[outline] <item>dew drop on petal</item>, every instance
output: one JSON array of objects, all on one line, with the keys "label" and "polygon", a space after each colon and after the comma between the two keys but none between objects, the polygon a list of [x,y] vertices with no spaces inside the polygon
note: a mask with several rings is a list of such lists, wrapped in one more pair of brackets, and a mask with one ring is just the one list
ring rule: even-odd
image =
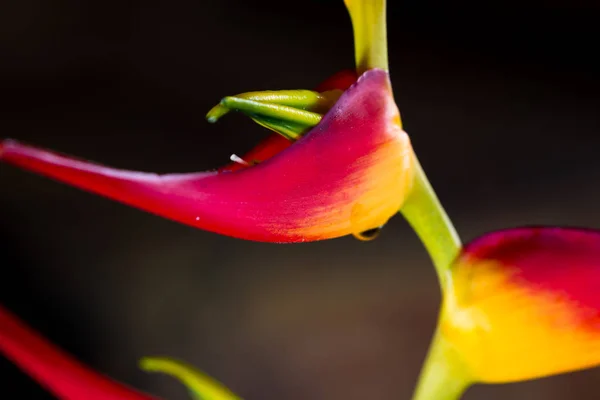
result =
[{"label": "dew drop on petal", "polygon": [[364,241],[370,241],[375,239],[379,236],[381,231],[383,227],[377,227],[362,232],[354,233],[353,234],[354,237],[359,240]]}]

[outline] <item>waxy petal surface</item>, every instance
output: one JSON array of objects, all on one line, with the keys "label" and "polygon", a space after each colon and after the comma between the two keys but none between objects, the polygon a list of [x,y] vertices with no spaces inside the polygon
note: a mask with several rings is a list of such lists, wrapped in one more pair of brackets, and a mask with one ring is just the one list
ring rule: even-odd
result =
[{"label": "waxy petal surface", "polygon": [[600,232],[582,229],[545,227],[533,227],[503,230],[485,235],[468,244],[453,266],[451,287],[446,296],[442,317],[441,330],[448,339],[455,344],[471,367],[474,378],[481,382],[510,382],[536,378],[600,365]]},{"label": "waxy petal surface", "polygon": [[394,101],[387,72],[380,70],[369,70],[341,96],[336,104],[317,126],[292,145],[260,164],[233,172],[215,172],[159,175],[155,174],[120,170],[31,147],[11,141],[4,141],[0,146],[0,160],[188,225],[225,235],[249,240],[271,242],[303,242],[338,237],[367,230],[382,225],[399,210],[411,188],[413,173],[413,155],[408,135],[399,127],[399,113]]},{"label": "waxy petal surface", "polygon": [[6,310],[0,306],[0,354],[4,355],[60,400],[155,400],[155,398],[133,390],[91,370],[47,341]]}]

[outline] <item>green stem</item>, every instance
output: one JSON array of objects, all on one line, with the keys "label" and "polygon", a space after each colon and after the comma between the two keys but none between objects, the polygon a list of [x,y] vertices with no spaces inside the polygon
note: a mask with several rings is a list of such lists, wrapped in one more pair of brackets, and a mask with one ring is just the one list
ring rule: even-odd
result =
[{"label": "green stem", "polygon": [[[454,258],[456,257],[462,246],[458,235],[450,219],[442,206],[415,154],[415,174],[414,185],[410,195],[401,210],[404,216],[422,241],[433,262],[443,294],[446,290],[448,271]],[[459,355],[452,346],[443,336],[436,332],[420,377],[413,400],[458,400],[470,383],[467,372]]]},{"label": "green stem", "polygon": [[451,344],[440,334],[436,333],[420,376],[414,396],[412,400],[458,400],[471,383],[468,372],[463,363],[460,356]]},{"label": "green stem", "polygon": [[453,260],[461,249],[460,239],[451,221],[440,203],[415,154],[415,174],[414,185],[410,195],[402,207],[401,212],[419,237],[426,249],[433,262],[442,290],[445,291],[447,272]]},{"label": "green stem", "polygon": [[387,32],[386,23],[386,0],[345,0],[345,3],[351,17],[354,32],[355,54],[357,71],[359,75],[369,69],[378,68],[388,70]]}]

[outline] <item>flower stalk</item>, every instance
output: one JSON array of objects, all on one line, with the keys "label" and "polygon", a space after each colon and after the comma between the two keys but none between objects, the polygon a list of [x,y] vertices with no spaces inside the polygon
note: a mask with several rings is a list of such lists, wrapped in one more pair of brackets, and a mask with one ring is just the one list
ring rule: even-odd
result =
[{"label": "flower stalk", "polygon": [[437,332],[433,340],[418,382],[413,398],[413,400],[455,400],[460,399],[462,395],[469,385],[470,381],[468,371],[466,367],[463,363],[460,355],[450,342]]},{"label": "flower stalk", "polygon": [[[121,170],[7,140],[0,140],[0,160],[191,226],[242,239],[281,243],[291,243],[329,239],[351,234],[364,241],[374,238],[391,216],[401,213],[419,237],[435,267],[443,298],[438,324],[414,393],[414,400],[458,400],[472,383],[504,383],[528,380],[600,365],[600,231],[576,229],[531,227],[498,231],[483,236],[464,246],[427,177],[403,128],[389,79],[386,24],[386,0],[345,0],[354,28],[356,71],[342,71],[313,90],[254,91],[226,97],[206,115],[212,124],[231,111],[240,111],[256,122],[276,133],[242,157],[231,155],[233,163],[214,171],[164,175]],[[62,400],[149,400],[153,398],[94,372],[55,347],[0,307],[0,351]],[[240,400],[234,393],[203,373],[182,362],[164,358],[146,358],[140,364],[145,371],[166,373],[181,380],[197,400]]]},{"label": "flower stalk", "polygon": [[448,268],[461,249],[461,242],[455,228],[440,202],[418,160],[414,155],[415,173],[411,193],[402,207],[401,212],[423,243],[434,265],[442,291],[445,291]]},{"label": "flower stalk", "polygon": [[359,75],[370,69],[377,68],[388,70],[387,32],[386,21],[386,0],[344,0],[351,17],[354,33],[355,54],[356,66]]}]

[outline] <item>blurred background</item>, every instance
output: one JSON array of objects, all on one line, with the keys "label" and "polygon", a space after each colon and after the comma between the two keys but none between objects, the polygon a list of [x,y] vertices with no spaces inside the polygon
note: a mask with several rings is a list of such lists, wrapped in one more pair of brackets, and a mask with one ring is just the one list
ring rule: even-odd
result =
[{"label": "blurred background", "polygon": [[[136,360],[145,355],[167,355],[188,361],[220,380],[247,400],[300,400],[409,399],[434,328],[440,298],[435,275],[425,251],[401,217],[393,218],[376,241],[365,243],[349,238],[299,245],[275,245],[244,242],[189,228],[10,167],[0,164],[0,302],[79,359],[121,381],[172,400],[187,399],[186,391],[171,378],[139,372]],[[267,133],[238,114],[210,126],[203,115],[225,95],[252,90],[310,88],[334,72],[354,65],[351,25],[341,0],[292,2],[233,0],[122,1],[118,0],[8,0],[0,4],[0,134],[121,168],[162,172],[204,171],[224,164],[231,153],[245,153]],[[396,98],[418,156],[464,241],[493,229],[528,224],[583,225],[600,229],[600,157],[600,64],[597,60],[600,8],[578,8],[571,2],[504,2],[496,8],[441,8],[429,1],[388,1],[390,66]],[[464,399],[597,399],[600,395],[600,368],[526,383],[472,388]],[[53,398],[4,359],[0,359],[1,398],[40,399]]]}]

